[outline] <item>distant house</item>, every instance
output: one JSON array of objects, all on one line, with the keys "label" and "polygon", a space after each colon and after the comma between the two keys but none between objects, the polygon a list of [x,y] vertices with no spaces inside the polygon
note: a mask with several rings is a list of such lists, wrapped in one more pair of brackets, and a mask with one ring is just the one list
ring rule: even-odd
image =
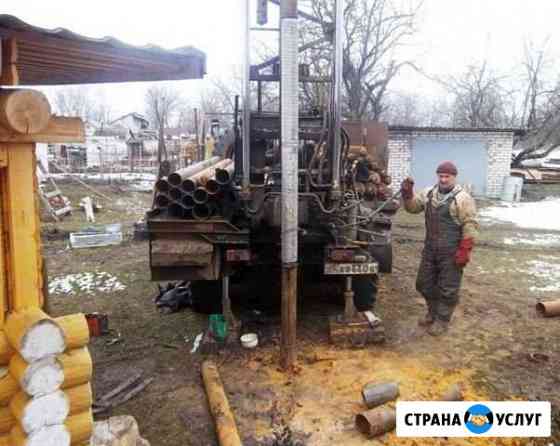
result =
[{"label": "distant house", "polygon": [[108,126],[115,127],[123,127],[135,134],[139,133],[150,128],[150,124],[149,120],[142,115],[135,112],[131,112],[120,117],[110,122]]}]

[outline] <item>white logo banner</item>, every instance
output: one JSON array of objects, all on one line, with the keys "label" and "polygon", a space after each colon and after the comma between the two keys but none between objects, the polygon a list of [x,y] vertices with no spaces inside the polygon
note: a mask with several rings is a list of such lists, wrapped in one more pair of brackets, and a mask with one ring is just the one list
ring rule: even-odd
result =
[{"label": "white logo banner", "polygon": [[416,401],[398,401],[396,407],[396,430],[397,436],[406,437],[549,437],[551,433],[551,406],[549,402],[523,402],[519,401],[503,402],[486,401],[481,402],[473,401],[468,402]]}]

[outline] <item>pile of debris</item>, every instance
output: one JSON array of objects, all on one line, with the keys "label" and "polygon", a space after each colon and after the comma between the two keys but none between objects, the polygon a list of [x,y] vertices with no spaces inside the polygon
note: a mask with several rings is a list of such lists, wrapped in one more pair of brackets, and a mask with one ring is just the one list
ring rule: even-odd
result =
[{"label": "pile of debris", "polygon": [[170,216],[187,219],[205,220],[217,215],[225,215],[233,209],[237,198],[230,186],[233,177],[234,165],[232,159],[220,159],[220,157],[213,158],[179,170],[157,181],[156,186],[157,194],[154,201],[154,209],[163,212],[167,212]]}]

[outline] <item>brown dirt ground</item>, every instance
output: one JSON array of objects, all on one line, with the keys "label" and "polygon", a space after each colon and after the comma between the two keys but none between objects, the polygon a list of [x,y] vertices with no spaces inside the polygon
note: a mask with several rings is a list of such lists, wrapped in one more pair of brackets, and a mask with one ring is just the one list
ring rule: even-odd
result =
[{"label": "brown dirt ground", "polygon": [[[246,445],[477,445],[539,445],[560,440],[558,325],[558,320],[537,318],[533,309],[537,299],[551,299],[554,295],[530,293],[529,287],[539,280],[526,271],[527,262],[547,256],[559,264],[560,258],[554,250],[506,246],[502,242],[504,235],[525,232],[505,225],[485,226],[471,265],[466,270],[461,302],[449,334],[433,339],[416,326],[416,320],[424,313],[424,305],[413,288],[422,244],[423,228],[421,217],[401,213],[397,216],[394,234],[395,266],[393,274],[382,277],[377,312],[385,322],[389,340],[383,345],[357,349],[337,348],[328,343],[327,316],[341,311],[342,307],[326,298],[300,299],[298,342],[298,371],[288,376],[279,369],[278,347],[279,331],[278,317],[260,328],[261,342],[257,350],[245,351],[235,348],[211,356],[217,361],[243,440]],[[74,295],[51,294],[50,309],[54,315],[98,311],[109,314],[112,335],[92,340],[91,349],[95,364],[94,393],[101,396],[136,371],[155,378],[154,382],[135,398],[105,415],[131,414],[138,420],[143,435],[155,446],[217,445],[200,376],[200,365],[204,355],[190,353],[194,337],[207,326],[206,316],[187,311],[168,315],[159,314],[153,303],[156,285],[150,281],[146,242],[130,241],[131,226],[151,200],[149,194],[99,187],[114,198],[99,216],[100,222],[123,222],[129,236],[121,246],[80,250],[67,249],[67,241],[52,231],[55,226],[64,232],[87,226],[83,214],[78,212],[58,225],[44,223],[44,251],[51,279],[74,273],[104,271],[114,275],[127,287],[123,290],[89,294],[78,289]],[[451,383],[462,382],[468,400],[550,400],[553,405],[553,438],[546,441],[523,439],[402,439],[390,434],[369,441],[354,430],[354,416],[362,410],[360,391],[365,382],[386,380],[399,381],[401,399],[436,399]],[[89,193],[79,186],[61,185],[74,203]],[[538,362],[531,359],[531,353],[543,353],[548,359]],[[120,343],[110,343],[120,333]]]}]

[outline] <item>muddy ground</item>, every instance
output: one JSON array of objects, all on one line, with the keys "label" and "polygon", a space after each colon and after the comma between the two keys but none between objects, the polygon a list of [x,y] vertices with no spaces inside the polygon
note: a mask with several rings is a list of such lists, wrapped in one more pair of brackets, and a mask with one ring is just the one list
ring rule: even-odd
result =
[{"label": "muddy ground", "polygon": [[[560,267],[560,255],[557,248],[508,241],[550,237],[545,233],[485,222],[471,263],[466,270],[461,303],[448,334],[434,339],[415,324],[425,309],[413,286],[422,246],[423,219],[400,212],[397,216],[394,231],[395,272],[382,277],[376,311],[385,322],[388,340],[384,345],[357,349],[337,348],[328,343],[327,317],[342,311],[341,301],[325,295],[300,298],[298,337],[298,370],[291,376],[279,370],[279,315],[275,312],[257,317],[249,309],[236,307],[238,315],[259,332],[261,344],[252,352],[235,348],[212,355],[218,364],[245,445],[538,445],[560,440],[559,320],[536,317],[534,302],[557,297],[554,272]],[[155,446],[217,445],[200,376],[201,352],[191,353],[194,338],[207,327],[207,317],[188,310],[172,314],[159,314],[152,301],[157,287],[149,279],[147,242],[131,240],[131,227],[151,200],[149,194],[105,187],[99,188],[114,199],[112,203],[105,202],[98,219],[106,223],[123,222],[127,235],[121,246],[78,250],[68,249],[65,233],[86,225],[84,215],[78,212],[59,225],[44,223],[44,248],[51,284],[50,308],[53,315],[96,311],[109,314],[111,335],[93,339],[91,346],[95,366],[94,393],[99,397],[136,372],[155,379],[139,396],[101,416],[129,414],[137,418],[142,434]],[[469,439],[399,439],[392,433],[369,441],[354,430],[354,416],[362,410],[360,388],[369,381],[399,380],[401,399],[436,399],[451,383],[462,383],[468,400],[549,400],[553,404],[553,438],[547,440]],[[61,186],[75,203],[88,192],[76,185]],[[67,276],[94,272],[78,285]],[[550,275],[535,267],[544,263],[551,269]]]}]

